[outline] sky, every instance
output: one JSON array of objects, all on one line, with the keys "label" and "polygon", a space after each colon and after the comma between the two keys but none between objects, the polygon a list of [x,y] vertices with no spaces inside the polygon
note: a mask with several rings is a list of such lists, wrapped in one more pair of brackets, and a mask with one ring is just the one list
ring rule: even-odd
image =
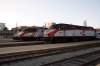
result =
[{"label": "sky", "polygon": [[83,21],[86,20],[88,26],[91,26],[95,28],[100,28],[100,0],[0,0],[0,22],[5,23],[8,28],[10,29],[14,27],[16,27],[16,22],[17,24],[17,26],[32,26],[34,25],[39,26],[43,26],[45,22],[46,23],[51,22],[62,23],[78,25],[83,25]]}]

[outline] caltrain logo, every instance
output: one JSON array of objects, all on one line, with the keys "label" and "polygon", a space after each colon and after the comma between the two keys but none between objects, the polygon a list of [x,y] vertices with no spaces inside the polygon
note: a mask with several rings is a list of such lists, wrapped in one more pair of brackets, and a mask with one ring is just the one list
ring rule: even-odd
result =
[{"label": "caltrain logo", "polygon": [[34,37],[38,36],[38,32],[35,32],[34,35]]},{"label": "caltrain logo", "polygon": [[81,32],[79,33],[83,35],[81,36],[85,36],[85,31],[84,30]]}]

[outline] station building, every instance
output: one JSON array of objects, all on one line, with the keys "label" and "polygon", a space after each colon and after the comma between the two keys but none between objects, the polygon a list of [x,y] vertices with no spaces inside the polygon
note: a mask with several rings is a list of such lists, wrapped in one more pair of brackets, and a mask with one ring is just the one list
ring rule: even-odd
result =
[{"label": "station building", "polygon": [[6,28],[5,23],[1,23],[0,21],[0,38],[11,38],[13,35],[13,31],[7,29],[7,26]]}]

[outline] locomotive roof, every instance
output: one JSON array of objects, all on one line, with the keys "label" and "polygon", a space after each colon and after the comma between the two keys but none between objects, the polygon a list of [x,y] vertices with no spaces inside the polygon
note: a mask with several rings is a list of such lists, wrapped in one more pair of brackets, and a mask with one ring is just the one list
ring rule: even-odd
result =
[{"label": "locomotive roof", "polygon": [[23,31],[35,31],[43,29],[47,29],[48,28],[43,28],[40,27],[36,28],[28,28]]},{"label": "locomotive roof", "polygon": [[35,28],[28,28],[23,31],[37,31],[37,29]]},{"label": "locomotive roof", "polygon": [[80,28],[91,29],[95,29],[92,27],[82,26],[69,24],[60,23],[59,24],[51,25],[55,27],[65,26],[63,27],[74,28]]},{"label": "locomotive roof", "polygon": [[36,28],[39,29],[46,29],[48,28],[38,27]]}]

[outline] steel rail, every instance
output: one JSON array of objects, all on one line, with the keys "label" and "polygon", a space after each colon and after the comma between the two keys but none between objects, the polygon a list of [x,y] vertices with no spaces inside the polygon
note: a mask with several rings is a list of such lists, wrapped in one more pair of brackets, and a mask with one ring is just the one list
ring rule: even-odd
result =
[{"label": "steel rail", "polygon": [[55,62],[47,64],[41,65],[42,66],[93,66],[94,65],[95,66],[97,63],[98,60],[99,62],[100,63],[99,59],[100,61],[100,50],[98,51],[97,51],[89,53],[82,55],[74,57],[67,59],[62,60]]},{"label": "steel rail", "polygon": [[22,52],[24,53],[18,53],[14,54],[4,55],[0,56],[0,61],[1,59],[0,64],[10,63],[18,61],[21,61],[29,59],[42,57],[47,56],[55,55],[64,53],[69,52],[80,50],[85,49],[96,47],[100,46],[100,44],[93,43],[95,44],[90,44],[92,45],[88,44],[83,45],[79,46],[69,47],[64,47],[51,49],[38,51],[33,52],[35,51],[24,52],[26,53]]},{"label": "steel rail", "polygon": [[36,41],[38,42],[34,41],[35,42],[32,41],[30,42],[14,42],[6,43],[2,43],[0,44],[0,48],[12,47],[17,46],[24,46],[35,45],[39,45],[45,43],[42,41]]}]

